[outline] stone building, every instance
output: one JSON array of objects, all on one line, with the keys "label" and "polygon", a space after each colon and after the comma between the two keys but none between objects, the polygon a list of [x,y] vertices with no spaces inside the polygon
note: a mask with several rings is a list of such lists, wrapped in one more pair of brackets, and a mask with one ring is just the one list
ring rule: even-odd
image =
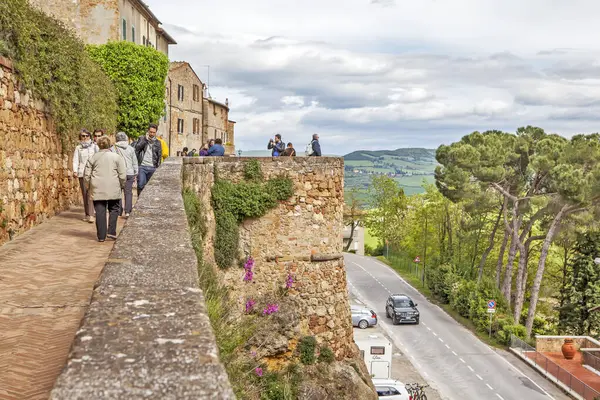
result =
[{"label": "stone building", "polygon": [[166,112],[159,125],[159,132],[169,145],[171,154],[175,155],[185,147],[199,150],[203,142],[203,92],[204,85],[188,62],[171,62],[167,81]]},{"label": "stone building", "polygon": [[235,150],[234,141],[234,127],[235,121],[229,120],[229,102],[227,98],[224,104],[210,97],[204,97],[203,112],[204,116],[203,131],[203,138],[206,140],[221,138],[226,148],[226,154],[233,154]]},{"label": "stone building", "polygon": [[84,42],[90,44],[102,44],[112,41],[126,40],[139,44],[152,47],[168,55],[169,45],[176,44],[175,40],[161,27],[161,23],[146,4],[140,0],[30,0],[30,3],[74,29]]}]

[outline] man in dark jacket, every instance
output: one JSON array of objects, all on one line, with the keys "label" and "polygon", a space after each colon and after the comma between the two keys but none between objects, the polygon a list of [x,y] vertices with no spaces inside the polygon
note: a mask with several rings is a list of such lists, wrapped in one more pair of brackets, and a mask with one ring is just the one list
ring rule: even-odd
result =
[{"label": "man in dark jacket", "polygon": [[309,155],[311,156],[321,156],[321,149],[319,141],[319,135],[317,134],[313,134],[311,145],[312,147],[312,154]]},{"label": "man in dark jacket", "polygon": [[222,139],[218,138],[215,141],[214,145],[209,148],[208,152],[208,156],[224,156],[225,152],[225,150],[222,144]]},{"label": "man in dark jacket", "polygon": [[157,130],[157,125],[151,124],[146,135],[142,137],[140,137],[135,146],[135,150],[139,165],[139,169],[137,183],[137,191],[138,197],[162,161],[162,147],[161,142],[156,138]]},{"label": "man in dark jacket", "polygon": [[276,157],[282,155],[285,150],[285,144],[281,139],[281,134],[276,134],[274,139],[270,139],[267,149],[272,149],[272,157]]}]

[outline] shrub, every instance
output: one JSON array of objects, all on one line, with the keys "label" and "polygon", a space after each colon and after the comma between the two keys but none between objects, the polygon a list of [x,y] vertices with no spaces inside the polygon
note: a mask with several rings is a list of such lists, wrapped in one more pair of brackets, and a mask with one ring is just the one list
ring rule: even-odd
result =
[{"label": "shrub", "polygon": [[511,335],[514,335],[519,338],[525,339],[527,335],[526,328],[522,325],[505,325],[502,330],[497,333],[497,337],[501,343],[506,344],[504,345],[509,345],[511,341]]},{"label": "shrub", "polygon": [[378,244],[377,247],[373,248],[365,243],[365,254],[368,255],[375,257],[384,255],[384,248],[383,244]]},{"label": "shrub", "polygon": [[28,0],[3,0],[0,4],[0,39],[3,43],[1,53],[12,58],[21,81],[38,98],[47,102],[64,150],[70,149],[78,137],[74,133],[84,127],[90,129],[103,128],[109,131],[115,131],[117,119],[117,100],[115,88],[100,66],[93,61],[85,50],[84,43],[58,21],[29,5]]},{"label": "shrub", "polygon": [[285,177],[276,177],[271,179],[266,182],[266,189],[269,194],[276,200],[281,201],[285,200],[289,198],[294,194],[294,190],[293,183],[289,178]]},{"label": "shrub", "polygon": [[130,137],[136,138],[145,133],[150,123],[156,123],[162,115],[164,110],[165,83],[169,67],[168,57],[152,47],[138,45],[125,41],[117,41],[97,46],[88,46],[88,51],[93,60],[100,64],[103,70],[111,79],[117,90],[119,110],[118,119],[118,129],[126,133]]},{"label": "shrub", "polygon": [[319,362],[331,363],[335,360],[335,356],[333,352],[329,347],[325,346],[321,346],[320,349],[320,353],[318,359]]},{"label": "shrub", "polygon": [[316,347],[317,345],[316,340],[314,336],[306,336],[301,339],[298,346],[300,354],[300,361],[305,365],[309,365],[314,364],[316,359],[315,354]]},{"label": "shrub", "polygon": [[237,254],[239,237],[239,232],[238,223],[234,215],[227,211],[220,211],[215,214],[216,227],[214,248],[215,252],[215,260],[218,266],[223,269],[230,268]]},{"label": "shrub", "polygon": [[263,175],[260,164],[259,160],[249,160],[244,166],[244,176],[247,181],[263,181]]}]

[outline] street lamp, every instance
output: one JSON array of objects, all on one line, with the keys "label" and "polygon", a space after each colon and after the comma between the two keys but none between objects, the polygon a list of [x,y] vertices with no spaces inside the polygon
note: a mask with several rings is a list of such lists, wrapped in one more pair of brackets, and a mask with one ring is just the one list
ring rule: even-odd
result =
[{"label": "street lamp", "polygon": [[241,157],[242,151],[240,148],[237,153],[238,153],[238,157]]}]

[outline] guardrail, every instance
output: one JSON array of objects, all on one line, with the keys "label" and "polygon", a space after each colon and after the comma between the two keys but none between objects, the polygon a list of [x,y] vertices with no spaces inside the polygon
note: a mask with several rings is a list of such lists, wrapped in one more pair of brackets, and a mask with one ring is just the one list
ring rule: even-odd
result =
[{"label": "guardrail", "polygon": [[600,371],[600,357],[599,357],[588,351],[582,351],[583,359],[583,364],[588,366],[596,370],[596,371]]},{"label": "guardrail", "polygon": [[586,400],[595,400],[600,397],[600,393],[586,384],[542,354],[537,352],[535,348],[513,335],[511,335],[511,349],[520,353],[522,357],[533,363],[542,370],[546,372],[547,377],[552,376],[558,382],[562,383],[570,391],[578,394],[582,398]]}]

